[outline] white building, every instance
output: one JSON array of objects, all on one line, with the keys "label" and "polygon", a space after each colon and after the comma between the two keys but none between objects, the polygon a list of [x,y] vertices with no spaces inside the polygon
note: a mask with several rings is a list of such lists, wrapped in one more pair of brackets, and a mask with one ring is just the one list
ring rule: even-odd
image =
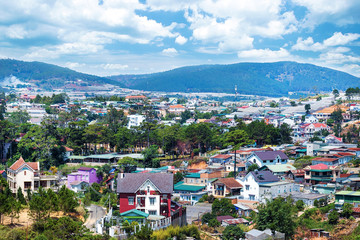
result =
[{"label": "white building", "polygon": [[127,116],[128,120],[128,126],[127,124],[128,129],[133,128],[131,127],[136,127],[140,126],[143,121],[145,120],[145,116],[144,115],[140,115],[136,114],[137,115],[129,115]]},{"label": "white building", "polygon": [[40,162],[25,162],[21,156],[16,162],[7,169],[7,179],[10,189],[13,193],[17,193],[18,188],[20,187],[25,195],[28,188],[33,192],[38,190],[40,186],[46,190],[50,188],[56,191],[57,189],[57,185],[58,179],[56,175],[42,175],[40,171]]}]

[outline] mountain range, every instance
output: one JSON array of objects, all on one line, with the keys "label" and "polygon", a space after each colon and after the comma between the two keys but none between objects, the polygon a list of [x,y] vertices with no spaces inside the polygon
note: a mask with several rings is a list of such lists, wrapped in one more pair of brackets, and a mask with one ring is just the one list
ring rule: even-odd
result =
[{"label": "mountain range", "polygon": [[117,81],[124,85],[125,87],[144,90],[172,92],[176,91],[181,92],[217,92],[234,93],[236,84],[238,93],[243,94],[273,96],[283,96],[288,94],[288,92],[329,91],[335,89],[344,90],[350,87],[359,86],[360,82],[359,78],[343,72],[310,64],[306,64],[293,62],[275,62],[273,63],[239,63],[227,65],[207,65],[183,67],[164,72],[140,75],[129,75],[111,76],[110,79]]},{"label": "mountain range", "polygon": [[310,64],[291,62],[257,63],[240,63],[225,65],[206,65],[183,67],[163,72],[149,74],[131,75],[122,75],[105,77],[101,77],[77,72],[76,71],[54,65],[40,62],[27,62],[9,59],[0,59],[0,82],[5,80],[7,77],[14,76],[24,82],[33,81],[40,87],[51,89],[58,87],[62,87],[72,81],[82,80],[89,85],[95,85],[107,83],[126,88],[153,91],[176,92],[212,92],[235,93],[235,85],[239,94],[245,94],[271,96],[286,96],[289,92],[330,91],[334,89],[345,90],[350,87],[355,87],[360,85],[360,79],[347,73],[331,69]]}]

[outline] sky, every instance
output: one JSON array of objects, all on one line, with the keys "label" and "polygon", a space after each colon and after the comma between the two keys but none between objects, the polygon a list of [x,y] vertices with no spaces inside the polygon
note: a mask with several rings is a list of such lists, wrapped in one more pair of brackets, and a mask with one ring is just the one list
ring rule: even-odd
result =
[{"label": "sky", "polygon": [[0,0],[0,58],[8,58],[29,61],[39,61],[58,65],[82,72],[103,76],[122,74],[137,74],[164,71],[183,66],[206,64],[228,64],[240,62],[261,62],[294,61],[319,65],[347,72],[360,78],[360,0],[354,0],[14,0]]}]

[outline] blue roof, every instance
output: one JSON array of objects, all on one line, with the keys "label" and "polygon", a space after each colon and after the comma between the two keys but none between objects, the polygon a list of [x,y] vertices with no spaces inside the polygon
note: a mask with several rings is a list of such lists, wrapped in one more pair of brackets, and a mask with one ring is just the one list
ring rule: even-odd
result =
[{"label": "blue roof", "polygon": [[188,174],[184,177],[187,178],[200,178],[200,173],[191,173],[189,174]]}]

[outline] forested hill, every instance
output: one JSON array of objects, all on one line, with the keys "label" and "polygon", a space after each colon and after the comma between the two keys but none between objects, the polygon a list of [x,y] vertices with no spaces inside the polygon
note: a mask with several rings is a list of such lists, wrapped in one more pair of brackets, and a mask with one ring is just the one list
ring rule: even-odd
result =
[{"label": "forested hill", "polygon": [[0,59],[0,82],[6,78],[11,76],[15,76],[20,80],[26,83],[30,80],[37,80],[37,84],[40,86],[53,87],[60,87],[64,85],[67,81],[72,81],[81,80],[86,82],[90,84],[102,84],[106,83],[115,84],[119,85],[119,83],[106,78],[96,76],[82,73],[66,68],[55,65],[39,62],[28,62],[10,59]]},{"label": "forested hill", "polygon": [[228,65],[205,65],[184,67],[164,72],[140,75],[122,75],[108,77],[111,79],[119,82],[129,88],[154,91],[202,92],[219,92],[234,93],[235,84],[237,86],[237,92],[241,94],[248,94],[272,96],[283,96],[288,94],[288,92],[317,91],[330,91],[334,89],[344,90],[349,87],[360,86],[360,79],[347,73],[313,65],[293,62],[275,62],[273,63],[240,63]]}]

